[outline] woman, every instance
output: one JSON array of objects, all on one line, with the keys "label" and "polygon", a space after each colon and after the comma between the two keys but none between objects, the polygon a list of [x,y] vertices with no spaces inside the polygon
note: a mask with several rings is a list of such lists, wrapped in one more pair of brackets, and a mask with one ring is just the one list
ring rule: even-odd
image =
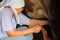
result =
[{"label": "woman", "polygon": [[[23,7],[24,7],[24,0],[3,0],[0,2],[0,14],[1,14],[1,19],[0,19],[2,22],[0,24],[1,24],[1,30],[0,30],[1,32],[0,32],[0,40],[32,40],[32,36],[31,36],[31,33],[37,33],[40,32],[42,26],[41,25],[43,25],[47,23],[47,21],[43,21],[41,20],[40,22],[39,20],[35,20],[35,19],[30,19],[21,13],[22,10],[23,10]],[[20,24],[20,25],[28,25],[33,27],[32,27],[28,29],[26,27],[21,27],[16,29],[16,26],[17,24]],[[3,4],[3,5],[2,5]],[[2,20],[1,19],[2,19]],[[37,28],[36,27],[37,27]]]}]

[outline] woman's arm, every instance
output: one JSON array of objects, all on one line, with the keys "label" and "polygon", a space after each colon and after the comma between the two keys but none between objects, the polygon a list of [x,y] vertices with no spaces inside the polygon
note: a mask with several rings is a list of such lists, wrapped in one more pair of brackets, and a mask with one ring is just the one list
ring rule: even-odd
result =
[{"label": "woman's arm", "polygon": [[32,33],[34,32],[30,29],[26,29],[28,30],[14,30],[6,31],[9,37],[14,37],[21,36],[27,34]]},{"label": "woman's arm", "polygon": [[26,25],[33,26],[38,24],[39,25],[43,25],[48,24],[48,21],[46,20],[40,20],[34,19],[30,19],[26,24]]},{"label": "woman's arm", "polygon": [[[31,28],[24,30],[14,30],[6,31],[9,36],[12,37],[21,36],[27,34],[33,33],[37,33],[40,32],[41,28],[41,26],[40,25],[36,25]],[[36,27],[37,27],[37,28],[36,29]]]}]

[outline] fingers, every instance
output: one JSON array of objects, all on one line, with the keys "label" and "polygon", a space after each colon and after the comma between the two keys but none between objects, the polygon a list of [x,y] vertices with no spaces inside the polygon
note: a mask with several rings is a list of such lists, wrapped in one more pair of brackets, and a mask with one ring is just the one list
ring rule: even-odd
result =
[{"label": "fingers", "polygon": [[41,26],[40,25],[36,25],[32,27],[32,29],[33,33],[39,33],[41,30]]},{"label": "fingers", "polygon": [[43,25],[48,24],[48,21],[41,21],[40,20],[39,25]]}]

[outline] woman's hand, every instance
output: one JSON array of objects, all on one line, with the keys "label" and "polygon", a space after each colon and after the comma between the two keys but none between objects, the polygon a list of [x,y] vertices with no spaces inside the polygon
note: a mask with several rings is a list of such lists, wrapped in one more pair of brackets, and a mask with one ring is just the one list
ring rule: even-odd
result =
[{"label": "woman's hand", "polygon": [[34,34],[35,33],[39,33],[41,30],[41,26],[40,25],[36,25],[31,28]]}]

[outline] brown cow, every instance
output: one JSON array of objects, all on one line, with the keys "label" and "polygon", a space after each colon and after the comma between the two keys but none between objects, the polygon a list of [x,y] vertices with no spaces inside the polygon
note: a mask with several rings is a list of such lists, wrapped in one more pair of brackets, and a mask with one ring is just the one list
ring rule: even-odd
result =
[{"label": "brown cow", "polygon": [[[25,9],[27,13],[26,13],[29,17],[34,18],[41,18],[46,17],[47,19],[51,19],[52,16],[51,15],[49,9],[50,4],[51,0],[25,0],[25,5],[24,9]],[[48,36],[47,38],[47,34],[44,32],[47,30],[43,29],[42,30],[43,34],[44,38],[43,36],[44,40],[50,40]]]},{"label": "brown cow", "polygon": [[27,13],[27,15],[31,17],[32,18],[42,18],[43,17],[50,18],[51,14],[50,16],[49,9],[49,5],[51,1],[52,0],[25,0],[25,9]]}]

